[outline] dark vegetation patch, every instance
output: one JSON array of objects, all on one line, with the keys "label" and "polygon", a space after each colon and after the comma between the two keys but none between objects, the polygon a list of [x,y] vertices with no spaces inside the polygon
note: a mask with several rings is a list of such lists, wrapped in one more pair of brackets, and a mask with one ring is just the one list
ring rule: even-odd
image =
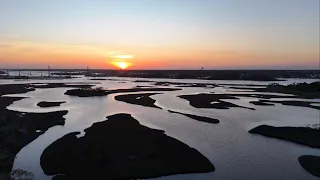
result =
[{"label": "dark vegetation patch", "polygon": [[32,77],[28,76],[22,76],[24,75],[18,76],[14,76],[4,75],[0,75],[0,79],[9,79],[13,80],[11,79],[20,80],[57,80],[70,79],[75,78],[77,77],[67,76],[41,76],[43,77],[39,76],[35,76],[37,77],[31,76]]},{"label": "dark vegetation patch", "polygon": [[136,80],[134,81],[132,82],[153,82],[155,81],[145,80]]},{"label": "dark vegetation patch", "polygon": [[154,104],[157,101],[153,99],[150,96],[158,94],[162,94],[160,93],[144,93],[142,94],[128,94],[115,96],[115,100],[120,101],[121,101],[132,104],[144,106],[148,107],[152,107],[162,109]]},{"label": "dark vegetation patch", "polygon": [[[52,71],[60,71],[55,74],[60,75],[66,75],[66,77],[70,77],[72,75],[84,75],[88,77],[122,77],[145,78],[155,78],[178,79],[192,79],[215,80],[239,80],[262,81],[279,81],[278,77],[279,78],[305,78],[319,79],[320,75],[319,70],[199,70],[136,70],[128,70],[124,71],[120,70],[106,70],[90,69],[88,72],[86,69],[78,70],[66,70],[56,69]],[[60,76],[50,76],[50,78],[55,78]],[[56,72],[51,72],[52,75]]]},{"label": "dark vegetation patch", "polygon": [[31,87],[36,88],[42,89],[43,88],[90,88],[94,85],[86,84],[76,84],[72,83],[68,84],[64,83],[49,83],[44,85],[30,84]]},{"label": "dark vegetation patch", "polygon": [[298,159],[300,164],[304,169],[310,173],[315,176],[320,177],[320,156],[306,155],[302,156],[301,155]]},{"label": "dark vegetation patch", "polygon": [[142,85],[138,85],[134,87],[137,88],[147,88],[152,87],[154,86]]},{"label": "dark vegetation patch", "polygon": [[[10,179],[9,177],[4,179],[17,180],[33,180],[34,178],[34,174],[30,172],[26,171],[22,169],[14,169],[10,174]],[[0,180],[1,178],[1,173],[0,175]]]},{"label": "dark vegetation patch", "polygon": [[32,91],[33,91],[36,89],[28,84],[1,84],[0,87],[0,97],[1,95],[12,94],[21,94],[26,93]]},{"label": "dark vegetation patch", "polygon": [[[265,91],[265,88],[251,87],[239,87],[241,86],[237,87],[239,86],[234,87],[232,86],[227,88],[229,89],[227,90],[232,91],[234,89],[238,91],[236,92],[267,92],[269,91]],[[263,90],[258,90],[261,89]]]},{"label": "dark vegetation patch", "polygon": [[128,70],[124,71],[120,70],[91,70],[88,72],[84,72],[87,70],[83,70],[83,74],[87,76],[94,77],[121,77],[144,78],[154,78],[177,79],[192,79],[215,80],[239,80],[262,81],[279,81],[278,77],[279,78],[311,78],[313,79],[320,78],[319,70],[202,70],[197,70]]},{"label": "dark vegetation patch", "polygon": [[217,85],[222,86],[236,86],[236,88],[241,88],[243,86],[248,86],[251,87],[249,86],[256,87],[264,87],[267,85],[261,84],[231,84],[227,83],[229,84],[220,83]]},{"label": "dark vegetation patch", "polygon": [[[274,72],[276,71],[250,70],[130,70],[128,71],[112,71],[104,72],[100,71],[101,77],[102,75],[109,76],[127,77],[144,78],[154,78],[177,79],[194,79],[215,80],[241,80],[264,81],[278,81],[277,77],[282,77],[278,74],[284,71],[280,71]],[[93,76],[96,74],[92,72]]]},{"label": "dark vegetation patch", "polygon": [[307,127],[315,129],[320,129],[320,121],[319,124],[306,124],[306,128]]},{"label": "dark vegetation patch", "polygon": [[108,79],[100,78],[94,78],[89,80],[100,80],[103,81]]},{"label": "dark vegetation patch", "polygon": [[318,106],[311,105],[317,103],[315,102],[301,101],[287,100],[279,101],[269,100],[261,100],[257,101],[251,101],[250,103],[257,105],[271,105],[269,106],[274,105],[269,103],[279,103],[283,105],[292,106],[306,107],[320,110],[320,107]]},{"label": "dark vegetation patch", "polygon": [[297,96],[292,96],[284,95],[280,95],[264,94],[241,94],[235,93],[237,94],[225,94],[225,95],[237,97],[246,97],[259,98],[266,99],[281,98],[300,98]]},{"label": "dark vegetation patch", "polygon": [[7,110],[6,107],[15,101],[21,100],[23,98],[13,97],[0,97],[1,106],[0,109],[0,167],[0,173],[10,173],[12,168],[14,159],[17,153],[25,146],[49,129],[51,127],[57,125],[64,125],[64,120],[63,116],[67,114],[68,111],[61,111],[45,113],[22,113],[15,111]]},{"label": "dark vegetation patch", "polygon": [[53,75],[64,76],[72,76],[79,75],[83,75],[84,72],[52,72],[49,74]]},{"label": "dark vegetation patch", "polygon": [[67,101],[54,102],[42,101],[38,103],[37,102],[37,106],[42,107],[54,107],[59,106]]},{"label": "dark vegetation patch", "polygon": [[82,97],[102,96],[105,96],[110,94],[119,93],[127,93],[136,92],[155,91],[175,91],[180,90],[182,89],[174,88],[138,88],[124,89],[106,90],[102,88],[87,88],[85,89],[75,89],[67,90],[65,93],[66,95]]},{"label": "dark vegetation patch", "polygon": [[85,97],[101,96],[105,96],[109,94],[109,92],[108,91],[103,89],[104,88],[81,88],[79,89],[73,89],[67,90],[64,94],[72,96]]},{"label": "dark vegetation patch", "polygon": [[160,86],[164,86],[175,85],[177,87],[197,87],[212,88],[217,86],[216,84],[212,84],[200,83],[187,83],[171,82],[157,82],[153,85]]},{"label": "dark vegetation patch", "polygon": [[47,175],[60,175],[56,179],[101,179],[101,177],[112,180],[137,179],[151,178],[175,174],[198,173],[210,172],[216,170],[208,159],[195,149],[173,138],[166,135],[163,131],[149,128],[142,125],[129,114],[116,114],[108,117],[106,121],[95,123],[89,128],[85,130],[85,136],[78,138],[76,136],[79,132],[70,133],[59,139],[47,147],[41,156],[40,162],[42,168]]},{"label": "dark vegetation patch", "polygon": [[[51,127],[57,125],[64,125],[64,120],[63,116],[69,111],[61,111],[45,113],[23,113],[6,109],[6,107],[16,101],[23,99],[23,97],[5,97],[1,96],[0,99],[0,173],[8,178],[10,177],[10,172],[11,172],[15,156],[21,149],[46,131]],[[15,94],[26,93],[35,90],[28,84],[9,84],[5,85],[0,85],[0,95],[11,94]]]},{"label": "dark vegetation patch", "polygon": [[189,84],[185,85],[179,85],[175,87],[200,87],[209,88],[213,88],[211,87],[210,87],[205,84]]},{"label": "dark vegetation patch", "polygon": [[263,106],[274,106],[274,104],[267,103],[260,100],[256,101],[250,101],[249,103],[256,105]]},{"label": "dark vegetation patch", "polygon": [[320,148],[320,140],[319,142],[320,136],[320,130],[318,129],[314,129],[306,127],[276,127],[265,125],[261,125],[249,131],[249,133],[259,134],[264,136],[271,137],[284,140],[289,141],[303,145],[312,147],[316,148]]},{"label": "dark vegetation patch", "polygon": [[0,84],[0,97],[1,95],[12,94],[21,94],[33,91],[36,89],[51,88],[89,88],[93,86],[94,85],[84,84],[74,84],[56,83],[52,83],[44,84],[38,83],[35,83],[31,84]]},{"label": "dark vegetation patch", "polygon": [[[121,79],[117,79],[103,78],[92,78],[88,80],[97,80],[106,81],[104,80],[111,81],[127,81],[129,80]],[[106,76],[101,76],[104,77]],[[98,75],[97,77],[99,77]]]},{"label": "dark vegetation patch", "polygon": [[181,95],[177,97],[188,100],[190,105],[197,108],[207,108],[224,109],[228,109],[231,107],[235,107],[244,108],[252,110],[256,110],[254,108],[246,107],[234,104],[229,102],[223,101],[221,100],[224,99],[232,99],[230,100],[239,99],[236,97],[224,94],[206,94],[200,93],[202,94],[188,95]]},{"label": "dark vegetation patch", "polygon": [[114,81],[127,81],[129,80],[123,79],[112,79],[108,78],[105,80]]},{"label": "dark vegetation patch", "polygon": [[227,89],[226,92],[239,92],[246,93],[249,92],[247,93],[254,92],[254,90],[231,90]]},{"label": "dark vegetation patch", "polygon": [[158,86],[168,86],[172,83],[168,82],[157,82],[153,85]]},{"label": "dark vegetation patch", "polygon": [[168,112],[173,113],[180,114],[188,117],[195,120],[208,123],[216,124],[220,122],[218,119],[211,118],[202,116],[195,115],[184,113],[174,111],[168,110]]},{"label": "dark vegetation patch", "polygon": [[274,84],[270,84],[266,86],[268,87],[262,88],[256,88],[242,87],[244,88],[238,87],[231,87],[234,89],[253,90],[257,92],[270,92],[277,93],[290,94],[297,95],[294,97],[299,98],[303,98],[307,99],[320,98],[320,81],[316,81],[318,82],[308,83],[302,83],[286,85]]}]

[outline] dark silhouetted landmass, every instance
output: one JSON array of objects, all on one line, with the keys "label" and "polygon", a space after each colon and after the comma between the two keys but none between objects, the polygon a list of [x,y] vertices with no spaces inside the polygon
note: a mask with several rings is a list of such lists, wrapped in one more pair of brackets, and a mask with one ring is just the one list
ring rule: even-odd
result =
[{"label": "dark silhouetted landmass", "polygon": [[66,91],[65,93],[66,95],[82,97],[88,97],[101,96],[105,96],[109,94],[109,92],[108,91],[103,89],[104,88],[83,88],[79,89],[71,89]]},{"label": "dark silhouetted landmass", "polygon": [[86,84],[70,83],[56,83],[40,84],[42,85],[35,83],[34,84],[30,84],[31,87],[42,89],[43,88],[90,88],[95,85]]},{"label": "dark silhouetted landmass", "polygon": [[302,83],[286,85],[272,84],[268,85],[265,91],[282,93],[289,94],[293,94],[301,97],[308,98],[319,98],[320,96],[320,81],[316,81],[318,82],[308,83]]},{"label": "dark silhouetted landmass", "polygon": [[85,88],[89,88],[93,86],[94,85],[84,84],[73,84],[57,83],[53,83],[43,84],[35,83],[33,84],[0,84],[0,97],[1,95],[12,94],[21,94],[33,91],[37,88],[39,89],[46,88]]},{"label": "dark silhouetted landmass", "polygon": [[195,120],[208,123],[216,124],[220,122],[218,119],[217,119],[206,117],[195,115],[184,113],[174,111],[170,110],[168,110],[168,112],[173,113],[180,114],[188,117]]},{"label": "dark silhouetted landmass", "polygon": [[107,80],[109,79],[99,78],[92,78],[89,80],[101,80],[102,81]]},{"label": "dark silhouetted landmass", "polygon": [[224,95],[236,97],[246,97],[259,98],[266,99],[281,98],[301,98],[298,96],[293,96],[285,95],[281,95],[265,94],[245,94],[237,93],[235,94],[224,94]]},{"label": "dark silhouetted landmass", "polygon": [[281,78],[314,78],[312,79],[320,78],[320,72],[317,70],[128,70],[124,71],[112,70],[92,70],[87,76],[103,77],[108,76],[126,77],[147,78],[153,78],[176,79],[196,79],[219,80],[239,80],[262,81],[277,81]]},{"label": "dark silhouetted landmass", "polygon": [[157,82],[153,85],[160,86],[165,86],[174,85],[178,87],[197,87],[212,88],[217,86],[216,84],[208,83],[183,83],[173,82],[169,82],[159,81],[161,82]]},{"label": "dark silhouetted landmass", "polygon": [[64,120],[63,116],[69,111],[61,111],[45,113],[22,113],[15,111],[7,110],[6,107],[16,101],[23,99],[18,97],[0,97],[0,148],[0,152],[1,156],[0,161],[0,174],[7,174],[8,178],[10,172],[11,172],[14,160],[17,153],[25,146],[49,129],[51,127],[57,125],[64,125]]},{"label": "dark silhouetted landmass", "polygon": [[278,101],[277,99],[277,101],[271,100],[261,100],[257,101],[251,101],[250,103],[257,105],[274,105],[269,103],[279,103],[283,105],[292,106],[306,107],[320,110],[320,107],[318,106],[316,106],[311,104],[316,104],[316,102],[301,101],[287,100]]},{"label": "dark silhouetted landmass", "polygon": [[260,100],[256,101],[250,101],[249,103],[256,105],[263,106],[274,106],[274,104],[267,103]]},{"label": "dark silhouetted landmass", "polygon": [[32,91],[33,91],[36,89],[31,86],[27,84],[1,84],[0,87],[0,97],[1,95],[12,94],[21,94],[26,93]]},{"label": "dark silhouetted landmass", "polygon": [[134,87],[137,88],[147,88],[152,87],[154,86],[144,85],[138,85]]},{"label": "dark silhouetted landmass", "polygon": [[115,96],[115,100],[120,101],[126,102],[127,103],[139,105],[148,107],[152,107],[162,109],[154,104],[157,101],[149,97],[157,94],[162,94],[160,93],[144,93],[142,94],[131,94],[121,95]]},{"label": "dark silhouetted landmass", "polygon": [[256,110],[254,108],[246,107],[234,104],[229,102],[223,101],[221,100],[224,99],[232,99],[230,100],[238,99],[236,97],[224,94],[206,94],[200,93],[202,94],[188,95],[181,95],[177,97],[188,100],[190,105],[197,108],[207,108],[224,109],[228,109],[231,107],[237,107],[244,108],[252,110]]},{"label": "dark silhouetted landmass", "polygon": [[17,153],[25,146],[42,134],[50,128],[56,125],[64,125],[64,120],[63,116],[69,111],[61,111],[45,113],[29,113],[13,111],[6,109],[9,105],[16,101],[23,99],[23,97],[4,97],[1,95],[12,94],[21,94],[36,90],[29,84],[4,84],[0,86],[0,152],[1,155],[0,160],[0,173],[9,178],[9,175],[12,169],[14,159]]},{"label": "dark silhouetted landmass", "polygon": [[87,72],[84,71],[80,72],[73,72],[72,71],[70,72],[71,71],[67,72],[60,71],[62,72],[53,72],[49,73],[52,75],[65,76],[69,76],[82,75]]},{"label": "dark silhouetted landmass", "polygon": [[284,140],[289,141],[303,145],[304,145],[316,148],[320,148],[320,140],[319,142],[320,136],[320,130],[318,129],[314,129],[306,127],[276,127],[265,125],[261,125],[249,131],[249,133],[259,134],[264,136],[271,137]]},{"label": "dark silhouetted landmass", "polygon": [[280,93],[296,95],[299,98],[313,99],[314,98],[320,98],[320,81],[316,81],[318,82],[308,83],[302,83],[286,85],[275,84],[271,84],[264,88],[240,87],[231,87],[235,89],[250,90],[258,92],[267,92]]},{"label": "dark silhouetted landmass", "polygon": [[77,77],[69,76],[30,76],[32,77],[28,76],[17,76],[1,75],[0,73],[0,79],[10,79],[15,80],[13,79],[22,80],[51,80],[68,79],[72,79]]},{"label": "dark silhouetted landmass", "polygon": [[132,82],[153,82],[155,81],[143,80],[136,80],[134,81]]},{"label": "dark silhouetted landmass", "polygon": [[[124,70],[108,70],[90,69],[89,71],[86,69],[52,69],[52,71],[57,71],[50,74],[56,76],[38,77],[31,77],[31,79],[51,79],[72,78],[77,75],[84,75],[90,77],[123,77],[146,78],[151,78],[174,79],[193,79],[216,80],[229,80],[270,81],[279,81],[279,78],[305,78],[320,79],[320,70]],[[0,80],[1,78],[8,79],[30,79],[30,77],[24,76],[19,77],[13,76],[0,75]],[[42,69],[27,69],[29,70],[17,69],[23,71],[45,71]]]},{"label": "dark silhouetted landmass", "polygon": [[143,126],[129,114],[116,114],[107,117],[106,121],[95,123],[89,128],[85,130],[85,136],[77,138],[78,132],[70,133],[59,139],[47,147],[41,156],[41,166],[46,175],[60,175],[56,179],[76,179],[80,180],[95,179],[100,179],[102,178],[112,180],[137,179],[151,178],[175,174],[196,173],[201,173],[215,171],[214,167],[208,159],[196,150],[181,142],[173,138],[168,136],[161,130],[156,130]]},{"label": "dark silhouetted landmass", "polygon": [[38,103],[37,102],[37,106],[42,107],[54,107],[59,106],[67,101],[55,102],[42,101]]},{"label": "dark silhouetted landmass", "polygon": [[300,156],[298,160],[299,160],[300,165],[307,171],[313,175],[319,177],[320,177],[320,156],[306,155],[302,156]]},{"label": "dark silhouetted landmass", "polygon": [[75,89],[67,90],[65,93],[66,95],[82,97],[86,97],[101,96],[105,96],[110,94],[119,93],[128,93],[135,92],[154,91],[175,91],[180,90],[182,89],[174,88],[138,88],[124,89],[106,90],[102,88],[88,88],[84,89]]}]

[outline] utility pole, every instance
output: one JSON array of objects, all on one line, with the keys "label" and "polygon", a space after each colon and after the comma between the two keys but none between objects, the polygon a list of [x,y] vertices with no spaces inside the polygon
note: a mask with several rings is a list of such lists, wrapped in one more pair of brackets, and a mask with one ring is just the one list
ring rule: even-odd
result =
[{"label": "utility pole", "polygon": [[86,75],[89,76],[89,67],[87,65],[87,70]]},{"label": "utility pole", "polygon": [[48,64],[48,78],[50,75],[50,66]]}]

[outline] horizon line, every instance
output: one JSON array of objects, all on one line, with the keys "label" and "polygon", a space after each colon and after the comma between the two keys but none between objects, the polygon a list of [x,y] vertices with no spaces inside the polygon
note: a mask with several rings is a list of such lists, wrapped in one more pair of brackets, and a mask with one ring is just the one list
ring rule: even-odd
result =
[{"label": "horizon line", "polygon": [[[94,70],[113,71],[244,71],[242,70],[249,71],[259,71],[257,70],[266,71],[279,71],[283,70],[302,71],[320,71],[319,69],[295,69],[291,68],[285,69],[265,69],[261,68],[257,69],[231,69],[233,68],[227,69],[124,69],[126,70],[120,69],[104,69],[94,68],[90,69],[84,68],[50,68],[49,70],[53,71],[58,70],[79,70],[83,71]],[[0,69],[0,70],[5,71],[9,70],[14,71],[48,71],[48,68],[7,68],[3,69]]]}]

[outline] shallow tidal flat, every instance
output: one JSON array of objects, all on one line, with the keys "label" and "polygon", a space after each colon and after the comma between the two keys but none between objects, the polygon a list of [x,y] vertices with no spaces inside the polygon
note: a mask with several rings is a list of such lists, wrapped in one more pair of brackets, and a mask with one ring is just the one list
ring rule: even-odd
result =
[{"label": "shallow tidal flat", "polygon": [[[310,98],[304,99],[302,95],[282,94],[271,92],[243,92],[220,86],[214,82],[202,83],[189,81],[183,82],[173,82],[165,81],[159,83],[147,80],[132,80],[128,79],[114,80],[104,79],[94,80],[86,79],[86,84],[72,82],[63,84],[40,82],[36,81],[23,85],[0,85],[0,92],[3,92],[0,105],[4,107],[5,111],[11,111],[22,117],[32,114],[42,114],[46,116],[58,109],[63,109],[54,122],[42,119],[43,127],[39,124],[29,129],[22,124],[23,129],[43,135],[26,142],[12,157],[16,156],[13,172],[18,168],[34,174],[34,180],[65,179],[130,179],[150,178],[157,180],[189,180],[200,179],[204,180],[221,179],[286,179],[317,179],[320,151],[317,144],[319,134],[317,129],[306,127],[318,124],[318,108],[319,100]],[[268,126],[267,135],[260,127]],[[17,132],[21,130],[10,128],[10,132]],[[33,110],[46,113],[30,113]],[[17,94],[13,97],[6,96],[9,94]],[[13,99],[13,103],[3,99]],[[24,98],[18,97],[20,92]],[[12,165],[6,170],[11,171]]]}]

